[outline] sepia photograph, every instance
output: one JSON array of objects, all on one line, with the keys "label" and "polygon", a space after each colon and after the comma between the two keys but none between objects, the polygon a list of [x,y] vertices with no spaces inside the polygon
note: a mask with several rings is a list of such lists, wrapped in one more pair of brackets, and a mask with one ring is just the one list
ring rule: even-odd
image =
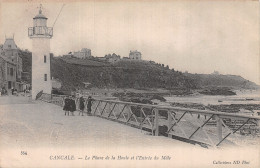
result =
[{"label": "sepia photograph", "polygon": [[0,0],[0,168],[48,168],[61,167],[76,168],[131,167],[166,168],[171,167],[182,168],[260,168],[260,90],[260,5],[258,0],[141,0]]}]

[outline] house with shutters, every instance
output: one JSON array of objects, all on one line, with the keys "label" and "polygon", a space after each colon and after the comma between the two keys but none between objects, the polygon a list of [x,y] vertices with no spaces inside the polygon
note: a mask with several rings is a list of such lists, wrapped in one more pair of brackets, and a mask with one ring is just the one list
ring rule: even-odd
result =
[{"label": "house with shutters", "polygon": [[129,59],[132,60],[141,60],[142,59],[141,56],[142,55],[141,52],[140,52],[136,50],[131,50],[129,54]]},{"label": "house with shutters", "polygon": [[15,43],[14,38],[6,38],[4,45],[3,43],[3,47],[4,55],[9,59],[16,64],[16,69],[17,81],[21,81],[22,71],[22,59],[19,55],[18,52],[18,48],[16,44]]},{"label": "house with shutters", "polygon": [[22,81],[22,59],[19,55],[19,50],[16,44],[15,43],[14,38],[6,38],[4,43],[2,47],[2,53],[1,51],[2,57],[6,60],[10,61],[16,65],[15,72],[14,72],[16,76],[16,80],[14,86],[11,86],[17,89],[17,90],[22,92],[24,83]]},{"label": "house with shutters", "polygon": [[2,55],[0,55],[0,87],[3,88],[4,88],[9,91],[12,89],[10,88],[15,88],[16,86],[16,64],[6,57]]},{"label": "house with shutters", "polygon": [[80,58],[83,59],[91,57],[91,49],[86,48],[82,48],[81,51],[74,52],[74,57]]}]

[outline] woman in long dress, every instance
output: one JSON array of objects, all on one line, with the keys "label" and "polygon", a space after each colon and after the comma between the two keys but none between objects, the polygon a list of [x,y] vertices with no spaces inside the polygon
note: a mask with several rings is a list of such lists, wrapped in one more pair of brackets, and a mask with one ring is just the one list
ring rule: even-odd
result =
[{"label": "woman in long dress", "polygon": [[76,105],[74,97],[72,96],[70,99],[70,103],[69,101],[70,106],[69,110],[72,114],[73,117],[74,115],[74,111],[76,111]]}]

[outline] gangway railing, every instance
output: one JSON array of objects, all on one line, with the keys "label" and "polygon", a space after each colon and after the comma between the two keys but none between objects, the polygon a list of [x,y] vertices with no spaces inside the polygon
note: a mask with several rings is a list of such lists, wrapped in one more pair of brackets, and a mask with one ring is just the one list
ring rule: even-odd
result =
[{"label": "gangway railing", "polygon": [[[247,132],[250,134],[259,134],[259,129],[260,117],[256,116],[251,116],[240,114],[212,111],[206,110],[202,110],[155,105],[109,100],[94,99],[92,102],[91,112],[93,116],[97,116],[128,125],[144,130],[150,131],[154,136],[163,135],[169,137],[191,142],[196,142],[212,146],[219,146],[222,144],[232,144]],[[47,96],[43,94],[43,100],[62,106],[64,97],[55,95]],[[76,97],[76,103],[78,108],[78,100]],[[87,103],[87,99],[85,99],[85,103]],[[87,112],[87,109],[83,110]]]}]

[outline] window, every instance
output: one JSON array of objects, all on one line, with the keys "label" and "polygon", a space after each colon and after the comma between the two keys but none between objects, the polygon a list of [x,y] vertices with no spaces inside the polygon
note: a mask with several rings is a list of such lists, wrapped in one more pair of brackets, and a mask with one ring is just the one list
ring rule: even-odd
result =
[{"label": "window", "polygon": [[46,63],[46,55],[44,55],[44,63]]},{"label": "window", "polygon": [[11,45],[8,45],[8,48],[11,48]]},{"label": "window", "polygon": [[10,68],[10,75],[13,76],[13,68]]},{"label": "window", "polygon": [[12,85],[11,81],[8,81],[8,89],[11,89]]},{"label": "window", "polygon": [[7,75],[11,74],[10,73],[10,69],[11,68],[7,67]]},{"label": "window", "polygon": [[47,81],[47,74],[44,74],[44,81]]},{"label": "window", "polygon": [[42,34],[42,27],[38,27],[39,31],[39,34]]}]

